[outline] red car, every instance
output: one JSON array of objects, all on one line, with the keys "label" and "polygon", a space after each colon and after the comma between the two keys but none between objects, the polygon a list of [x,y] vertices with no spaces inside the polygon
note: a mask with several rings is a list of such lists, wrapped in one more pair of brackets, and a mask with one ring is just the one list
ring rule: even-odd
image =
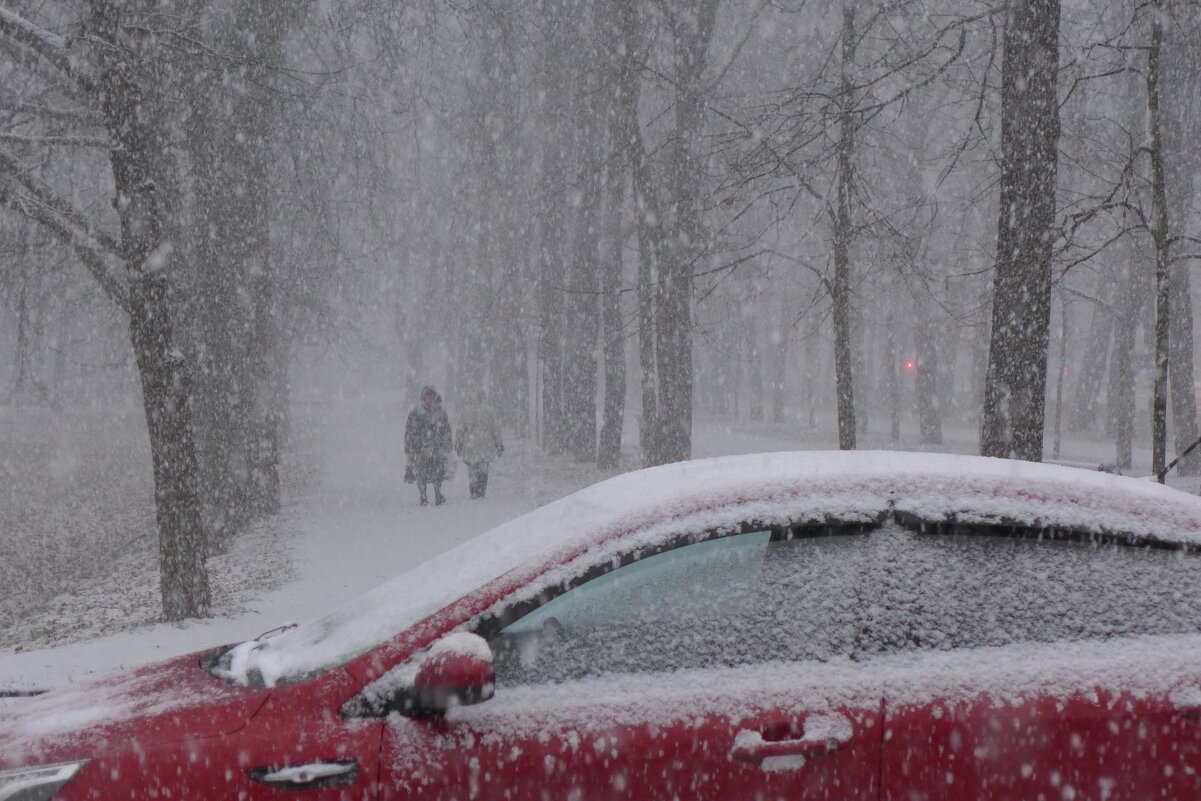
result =
[{"label": "red car", "polygon": [[858,452],[765,454],[697,461],[624,474],[537,510],[454,549],[326,617],[249,641],[13,704],[0,714],[0,801],[52,799],[744,799],[1198,799],[1201,787],[1201,499],[1146,481],[1051,466],[962,456]]}]

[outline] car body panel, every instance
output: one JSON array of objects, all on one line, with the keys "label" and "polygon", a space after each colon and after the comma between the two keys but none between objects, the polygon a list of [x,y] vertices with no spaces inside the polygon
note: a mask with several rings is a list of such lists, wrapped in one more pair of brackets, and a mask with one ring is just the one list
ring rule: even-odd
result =
[{"label": "car body panel", "polygon": [[140,668],[127,674],[116,673],[11,704],[0,712],[0,768],[88,758],[137,743],[142,747],[177,741],[208,738],[235,732],[245,726],[270,695],[270,690],[254,690],[219,681],[199,668],[201,654],[197,653]]},{"label": "car body panel", "polygon": [[[278,799],[282,793],[303,793],[303,797],[323,801],[368,801],[376,797],[381,720],[344,720],[337,711],[360,685],[356,678],[342,670],[319,679],[272,692],[247,724],[231,732],[163,739],[145,736],[153,721],[140,721],[142,727],[123,741],[112,740],[104,747],[89,752],[90,761],[55,798],[64,801],[119,798],[140,801],[167,798],[236,798],[246,801]],[[192,718],[205,717],[201,710],[193,710]]]},{"label": "car body panel", "polygon": [[1041,696],[1013,704],[983,695],[973,700],[891,708],[887,713],[888,729],[895,734],[886,742],[883,772],[884,801],[955,801],[966,798],[1018,801],[1030,799],[1105,799],[1109,801],[1141,801],[1152,798],[1186,799],[1201,798],[1201,709],[1180,709],[1164,694],[1140,695],[1097,689],[1061,697]]},{"label": "car body panel", "polygon": [[777,665],[590,679],[556,685],[515,687],[500,691],[492,702],[453,711],[445,720],[433,722],[391,716],[385,729],[381,760],[382,798],[391,800],[477,798],[483,801],[545,797],[591,799],[725,799],[752,798],[861,799],[877,795],[882,726],[879,699],[843,692],[832,699],[812,690],[797,692],[793,687],[806,684],[791,666]]},{"label": "car body panel", "polygon": [[1201,797],[1201,636],[1127,638],[1075,643],[1029,644],[881,660],[897,665],[885,694],[885,727],[881,787],[884,801],[951,801],[968,797],[1004,800],[1083,798],[1128,799]]}]

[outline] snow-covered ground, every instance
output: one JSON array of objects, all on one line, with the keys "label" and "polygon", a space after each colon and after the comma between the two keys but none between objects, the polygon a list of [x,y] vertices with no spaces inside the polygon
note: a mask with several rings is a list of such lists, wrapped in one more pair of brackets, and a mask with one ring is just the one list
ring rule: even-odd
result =
[{"label": "snow-covered ground", "polygon": [[216,616],[176,625],[151,622],[157,611],[157,577],[152,548],[137,548],[133,554],[113,554],[114,571],[79,581],[4,633],[4,648],[0,652],[0,691],[58,686],[98,672],[140,664],[251,636],[286,623],[308,619],[484,530],[601,477],[594,469],[564,460],[547,463],[528,443],[510,442],[504,458],[495,465],[487,499],[468,501],[464,470],[447,487],[449,502],[445,507],[418,507],[416,489],[403,483],[402,429],[404,416],[390,404],[367,403],[306,412],[303,424],[317,427],[299,457],[321,463],[316,476],[298,479],[292,474],[284,512],[238,537],[230,552],[211,560]]},{"label": "snow-covered ground", "polygon": [[[487,529],[606,476],[591,466],[543,456],[531,443],[509,439],[504,457],[495,465],[486,500],[468,501],[463,469],[447,488],[449,503],[442,507],[418,507],[414,488],[403,484],[401,437],[405,408],[395,399],[380,398],[349,403],[313,404],[296,415],[306,437],[290,465],[285,511],[240,536],[229,552],[211,561],[216,609],[213,618],[174,625],[155,622],[158,579],[150,546],[113,556],[112,570],[99,569],[0,632],[0,691],[59,687],[91,675],[150,662],[228,642],[243,641],[282,624],[306,620],[334,608],[378,584]],[[829,449],[837,445],[832,426],[808,433],[783,425],[702,419],[696,425],[694,448],[696,456],[798,449]],[[1087,443],[1067,443],[1064,460],[1094,465],[1108,459],[1108,449]],[[970,453],[976,446],[971,432],[949,432],[943,450]],[[888,442],[886,434],[865,436],[862,446],[916,448],[914,441]],[[1194,479],[1177,485],[1196,492]]]}]

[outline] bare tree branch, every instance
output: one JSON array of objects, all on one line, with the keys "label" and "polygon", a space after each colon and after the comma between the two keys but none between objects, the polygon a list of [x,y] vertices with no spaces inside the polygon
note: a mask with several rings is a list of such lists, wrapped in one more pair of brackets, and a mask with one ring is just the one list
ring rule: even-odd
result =
[{"label": "bare tree branch", "polygon": [[108,149],[112,148],[112,142],[106,137],[75,135],[48,135],[44,136],[28,135],[0,132],[0,142],[9,142],[21,144],[63,146]]},{"label": "bare tree branch", "polygon": [[90,78],[78,63],[71,59],[68,52],[70,40],[60,35],[36,25],[13,11],[0,7],[0,35],[16,42],[32,53],[44,60],[63,75],[82,88],[90,90],[92,82]]},{"label": "bare tree branch", "polygon": [[85,215],[58,196],[45,184],[29,174],[16,159],[4,150],[0,150],[0,203],[28,217],[45,226],[71,247],[108,296],[128,313],[130,309],[128,287],[125,277],[110,267],[109,259],[120,256],[117,245],[112,238],[102,232],[93,231],[87,223]]},{"label": "bare tree branch", "polygon": [[59,108],[40,102],[33,102],[11,92],[0,90],[0,110],[16,114],[28,114],[40,120],[46,120],[92,128],[103,127],[103,120],[100,114],[91,109],[83,108]]}]

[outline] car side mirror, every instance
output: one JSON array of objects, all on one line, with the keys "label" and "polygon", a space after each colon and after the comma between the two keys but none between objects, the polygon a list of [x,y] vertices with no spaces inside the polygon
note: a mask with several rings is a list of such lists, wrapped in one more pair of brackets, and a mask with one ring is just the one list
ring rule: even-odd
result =
[{"label": "car side mirror", "polygon": [[466,632],[456,632],[443,637],[433,645],[418,668],[412,684],[404,693],[402,713],[413,717],[441,717],[452,708],[480,703],[491,698],[495,691],[491,648],[481,636]]}]

